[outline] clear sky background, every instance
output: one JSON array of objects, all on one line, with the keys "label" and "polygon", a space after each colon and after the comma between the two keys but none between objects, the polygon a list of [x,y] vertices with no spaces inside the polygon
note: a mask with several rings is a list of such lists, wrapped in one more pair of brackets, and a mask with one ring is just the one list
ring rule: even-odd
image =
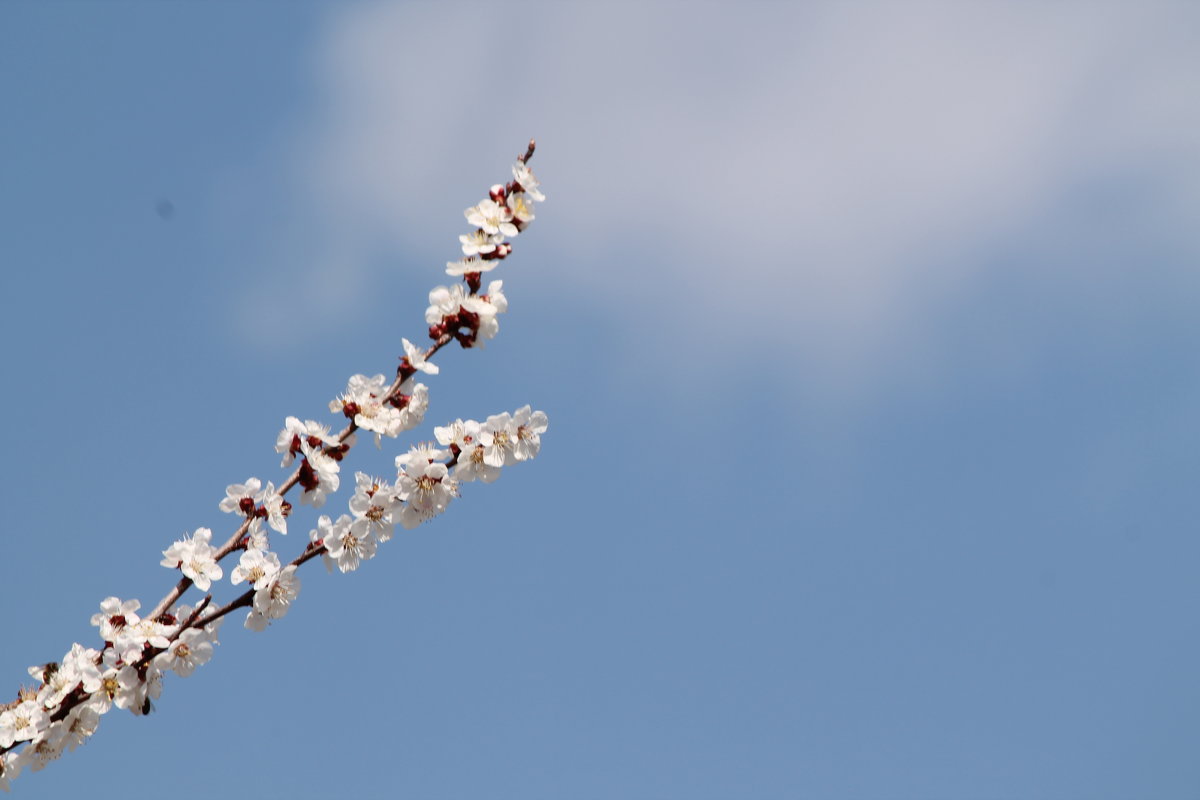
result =
[{"label": "clear sky background", "polygon": [[[13,785],[17,796],[323,797],[502,798],[1195,798],[1200,790],[1200,524],[1200,232],[1200,14],[1195,3],[602,5],[25,2],[0,2],[0,333],[9,442],[0,470],[4,547],[0,562],[0,674],[14,694],[27,668],[99,639],[87,621],[108,594],[155,603],[175,579],[158,564],[162,548],[199,525],[229,531],[217,505],[228,483],[283,477],[272,445],[286,415],[320,418],[349,375],[393,370],[403,336],[420,338],[427,296],[467,228],[461,210],[481,199],[533,135],[547,201],[500,270],[511,309],[486,351],[445,351],[425,427],[532,404],[551,417],[541,456],[490,485],[470,484],[444,517],[394,540],[357,573],[329,575],[311,563],[297,607],[263,635],[230,618],[215,659],[187,680],[172,676],[152,717],[110,713],[89,745]],[[356,448],[344,469],[386,473],[408,441]],[[282,554],[301,548],[315,515],[298,505]]]}]

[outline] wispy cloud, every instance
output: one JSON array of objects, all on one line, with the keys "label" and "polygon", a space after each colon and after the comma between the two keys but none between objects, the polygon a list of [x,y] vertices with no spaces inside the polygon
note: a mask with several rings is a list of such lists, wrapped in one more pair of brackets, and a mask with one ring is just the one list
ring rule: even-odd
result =
[{"label": "wispy cloud", "polygon": [[[356,5],[335,18],[319,62],[323,98],[294,154],[298,197],[309,217],[296,291],[316,292],[329,259],[345,261],[339,284],[371,281],[369,252],[413,246],[414,232],[430,230],[431,209],[468,205],[461,192],[534,133],[545,143],[537,162],[551,199],[537,233],[546,266],[538,277],[555,292],[570,283],[599,297],[674,298],[675,325],[709,314],[725,320],[756,318],[769,329],[815,343],[810,356],[870,365],[881,342],[922,334],[912,320],[968,285],[990,263],[980,254],[1059,210],[1080,186],[1097,177],[1135,178],[1164,217],[1178,219],[1164,231],[1190,248],[1198,241],[1183,212],[1200,207],[1200,49],[1194,33],[1200,14],[1182,5],[838,4],[591,6],[506,5],[501,19],[492,5],[402,4]],[[451,248],[459,219],[432,230]],[[450,254],[430,248],[432,269]]]}]

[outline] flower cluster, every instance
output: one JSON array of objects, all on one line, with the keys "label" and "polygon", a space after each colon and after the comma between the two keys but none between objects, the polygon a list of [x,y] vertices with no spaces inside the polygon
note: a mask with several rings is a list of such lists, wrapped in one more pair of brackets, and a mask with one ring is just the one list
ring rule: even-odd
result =
[{"label": "flower cluster", "polygon": [[431,338],[436,340],[449,333],[465,348],[480,345],[480,340],[492,339],[498,331],[497,315],[507,311],[507,301],[502,291],[502,280],[490,281],[486,294],[480,294],[482,274],[491,271],[512,252],[512,245],[506,241],[525,229],[534,218],[534,201],[545,201],[539,183],[526,163],[533,149],[514,166],[512,182],[491,186],[488,198],[463,211],[468,223],[477,226],[476,230],[460,236],[463,259],[447,263],[446,274],[462,277],[467,285],[440,286],[431,291],[426,316]]},{"label": "flower cluster", "polygon": [[[401,433],[412,429],[421,423],[428,405],[428,387],[421,383],[413,385],[410,378],[402,382],[398,390],[392,391],[389,382],[381,373],[370,378],[362,375],[354,375],[349,380],[346,391],[329,404],[330,411],[343,414],[354,422],[357,427],[374,432],[377,447],[381,446],[381,436],[395,438]],[[437,369],[434,364],[422,363],[423,367]],[[403,343],[408,347],[409,343],[406,338]]]},{"label": "flower cluster", "polygon": [[234,484],[227,487],[226,498],[219,503],[220,510],[229,513],[240,513],[250,520],[249,531],[258,533],[261,529],[264,518],[271,528],[283,534],[287,533],[286,519],[292,507],[275,488],[273,482],[267,482],[266,488],[261,490],[262,483],[258,478],[250,477],[245,484]]},{"label": "flower cluster", "polygon": [[[459,238],[464,258],[447,264],[447,274],[462,277],[462,283],[434,288],[426,315],[432,345],[425,350],[405,338],[396,377],[354,375],[328,409],[347,418],[348,426],[337,434],[320,422],[288,416],[274,444],[283,468],[296,467],[280,485],[254,477],[228,487],[217,507],[241,520],[223,545],[214,545],[212,529],[199,527],[162,551],[161,565],[181,573],[177,585],[150,611],[142,616],[139,600],[107,597],[91,620],[104,644],[99,651],[76,643],[61,661],[29,668],[37,688],[23,688],[14,701],[0,705],[0,790],[25,768],[35,771],[92,736],[102,715],[116,706],[144,716],[160,696],[165,672],[187,677],[212,658],[223,617],[240,607],[248,609],[244,627],[259,632],[286,615],[300,593],[299,566],[320,555],[328,569],[349,572],[376,555],[379,545],[392,539],[397,525],[409,530],[445,511],[463,482],[496,480],[501,468],[536,457],[548,418],[529,406],[480,421],[462,419],[433,431],[438,444],[420,444],[396,458],[397,477],[392,483],[357,472],[348,515],[320,516],[302,552],[286,564],[271,547],[269,530],[286,536],[293,507],[284,497],[298,484],[302,502],[319,509],[341,485],[341,463],[355,444],[358,429],[374,433],[376,446],[422,424],[429,402],[428,386],[413,381],[417,372],[437,376],[440,368],[429,359],[452,340],[471,348],[497,335],[497,315],[508,310],[501,280],[493,280],[481,294],[481,276],[513,252],[508,240],[527,228],[533,217],[534,202],[545,200],[527,163],[534,151],[533,141],[513,169],[513,181],[491,187],[488,198],[464,212],[474,231]],[[209,593],[193,607],[178,602],[191,586],[207,593],[227,575],[220,562],[236,553],[238,562],[229,572],[229,585],[248,587],[222,606]]]},{"label": "flower cluster", "polygon": [[328,516],[320,517],[317,528],[309,532],[312,546],[324,547],[323,559],[329,571],[349,572],[376,555],[378,545],[391,540],[396,523],[410,530],[445,511],[451,500],[459,495],[459,483],[480,480],[492,483],[499,475],[501,467],[534,458],[540,447],[540,436],[547,428],[547,416],[526,406],[514,412],[490,416],[485,423],[457,420],[450,425],[435,428],[435,437],[446,449],[437,449],[428,444],[413,446],[409,452],[396,457],[397,477],[394,484],[356,472],[356,491],[349,504],[351,514],[343,514],[335,521]]},{"label": "flower cluster", "polygon": [[0,715],[0,752],[12,749],[16,744],[29,743],[19,753],[0,756],[0,788],[8,789],[8,781],[26,767],[36,772],[60,756],[64,750],[74,750],[96,731],[100,717],[115,706],[143,716],[152,709],[151,701],[160,697],[164,672],[187,676],[211,658],[221,621],[219,617],[199,626],[195,623],[207,600],[197,610],[181,604],[167,613],[151,617],[139,617],[140,601],[108,597],[101,603],[99,612],[90,621],[98,628],[105,647],[98,651],[75,643],[61,661],[28,668],[30,676],[41,684],[37,689],[22,689],[16,701],[7,705]]},{"label": "flower cluster", "polygon": [[532,412],[530,406],[525,406],[512,414],[506,413],[491,416],[482,424],[472,420],[457,420],[449,426],[435,428],[435,436],[440,444],[449,447],[456,461],[454,479],[467,482],[478,479],[489,484],[498,477],[501,467],[531,459],[540,451],[540,434],[546,431],[548,420],[543,411]]},{"label": "flower cluster", "polygon": [[216,550],[210,543],[212,532],[206,528],[199,528],[192,537],[177,541],[164,551],[161,565],[170,568],[177,568],[201,590],[207,592],[213,581],[222,579],[223,571],[216,559]]}]

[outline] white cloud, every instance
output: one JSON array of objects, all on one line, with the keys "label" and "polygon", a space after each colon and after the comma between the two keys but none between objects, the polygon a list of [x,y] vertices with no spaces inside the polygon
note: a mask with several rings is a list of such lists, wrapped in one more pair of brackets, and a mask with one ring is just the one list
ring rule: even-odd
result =
[{"label": "white cloud", "polygon": [[[825,4],[597,6],[493,5],[407,4],[356,5],[335,18],[320,63],[324,97],[295,162],[305,166],[302,195],[321,224],[306,251],[340,253],[348,266],[374,247],[412,247],[415,231],[438,234],[427,250],[436,271],[442,240],[451,251],[460,220],[430,218],[475,201],[460,189],[505,177],[499,168],[531,133],[544,144],[535,162],[550,199],[536,234],[548,285],[571,282],[602,297],[624,296],[636,280],[648,295],[685,297],[687,318],[753,319],[816,344],[807,355],[870,366],[882,343],[922,334],[914,319],[970,282],[983,265],[980,250],[1052,212],[1079,182],[1096,175],[1137,175],[1156,183],[1164,214],[1180,213],[1179,237],[1197,243],[1182,214],[1200,201],[1200,123],[1196,13],[1182,5],[1068,4]],[[562,269],[581,260],[603,269]],[[306,283],[319,282],[315,258]]]}]

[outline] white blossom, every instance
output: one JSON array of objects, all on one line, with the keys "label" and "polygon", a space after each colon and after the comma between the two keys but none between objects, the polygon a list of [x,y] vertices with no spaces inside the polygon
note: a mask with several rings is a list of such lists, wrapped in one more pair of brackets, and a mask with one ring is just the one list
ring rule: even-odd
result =
[{"label": "white blossom", "polygon": [[223,578],[223,570],[217,562],[215,557],[218,550],[210,545],[212,533],[209,528],[197,528],[192,537],[177,541],[166,550],[162,551],[164,557],[160,563],[169,568],[179,568],[186,577],[192,580],[201,591],[208,591],[212,582]]},{"label": "white blossom", "polygon": [[254,497],[260,490],[262,485],[258,478],[250,477],[245,483],[229,485],[226,490],[226,497],[219,504],[220,510],[229,513],[239,513],[248,517],[253,516],[256,504]]},{"label": "white blossom", "polygon": [[60,757],[66,743],[65,736],[67,728],[63,721],[51,723],[38,737],[30,741],[29,745],[22,750],[20,757],[22,764],[34,772],[39,771],[53,761]]},{"label": "white blossom", "polygon": [[469,234],[460,235],[459,239],[462,247],[462,251],[465,256],[486,255],[496,251],[498,245],[503,242],[503,236],[497,235],[490,235],[481,228]]},{"label": "white blossom", "polygon": [[512,423],[515,428],[515,440],[513,444],[513,455],[516,461],[522,461],[533,459],[540,450],[540,435],[546,431],[548,426],[548,419],[546,414],[541,411],[531,412],[531,406],[527,405],[513,413]]},{"label": "white blossom", "polygon": [[499,330],[498,314],[506,312],[508,307],[507,300],[502,291],[502,281],[498,280],[490,282],[487,294],[477,296],[477,301],[483,304],[484,311],[480,312],[480,318],[478,328],[479,345],[482,346],[482,342],[494,338]]},{"label": "white blossom", "polygon": [[63,668],[69,670],[77,676],[85,692],[90,693],[97,691],[101,685],[101,673],[99,665],[100,651],[75,643],[63,659]]},{"label": "white blossom", "polygon": [[271,621],[282,618],[287,612],[299,593],[301,586],[300,580],[295,574],[297,567],[290,564],[277,574],[273,580],[256,589],[253,601],[253,609],[248,615],[245,623],[246,627],[256,631],[262,631]]},{"label": "white blossom", "polygon": [[456,316],[459,312],[463,300],[466,293],[463,284],[455,284],[451,287],[441,286],[435,287],[429,294],[429,305],[426,311],[425,318],[427,323],[431,325],[442,323],[443,318]]},{"label": "white blossom", "polygon": [[[354,375],[349,380],[346,392],[330,403],[330,411],[339,411],[349,416],[353,413],[353,420],[358,427],[375,433],[377,447],[383,435],[395,437],[416,424],[413,413],[398,405],[403,401],[398,397],[395,402],[388,399],[389,382],[380,374],[369,378],[362,375]],[[428,392],[421,383],[416,388]],[[436,365],[430,365],[434,372],[438,371]]]},{"label": "white blossom", "polygon": [[136,624],[141,618],[134,613],[140,608],[140,601],[133,599],[125,601],[110,596],[101,602],[101,612],[92,616],[91,624],[99,627],[100,636],[106,641],[113,642],[127,624]]},{"label": "white blossom", "polygon": [[375,556],[377,548],[376,538],[368,530],[354,529],[351,516],[341,515],[336,522],[332,522],[328,516],[321,516],[318,521],[318,529],[311,532],[310,537],[313,541],[321,540],[326,548],[323,559],[328,571],[332,572],[335,565],[343,573],[357,569],[362,562]]},{"label": "white blossom", "polygon": [[36,697],[37,702],[44,708],[52,709],[56,706],[79,685],[80,681],[78,676],[72,668],[59,665],[44,665],[40,666],[31,666],[27,671],[35,680],[44,681],[38,691]]},{"label": "white blossom", "polygon": [[494,200],[489,198],[464,211],[468,223],[482,229],[484,233],[491,235],[516,236],[518,231],[512,220],[513,213],[511,209],[498,203]]},{"label": "white blossom", "polygon": [[118,658],[112,650],[105,650],[103,656],[101,682],[100,689],[92,693],[88,702],[96,707],[97,711],[102,714],[107,713],[110,709],[116,696],[120,690]]},{"label": "white blossom", "polygon": [[398,495],[405,503],[399,514],[399,522],[407,529],[411,529],[442,512],[457,493],[457,482],[449,476],[446,464],[412,459],[399,474],[397,483]]},{"label": "white blossom", "polygon": [[457,261],[447,262],[446,267],[446,274],[453,276],[461,276],[470,273],[485,273],[490,271],[500,264],[499,259],[493,259],[485,260],[475,256],[469,256]]},{"label": "white blossom", "polygon": [[525,224],[534,220],[534,206],[531,196],[525,192],[514,192],[506,198],[506,203],[511,212],[514,219],[520,223]]},{"label": "white blossom", "polygon": [[271,581],[280,570],[281,566],[278,556],[273,552],[250,549],[242,553],[238,566],[233,569],[230,578],[231,584],[236,585],[244,581],[256,586]]},{"label": "white blossom", "polygon": [[10,791],[10,781],[18,777],[22,768],[17,756],[20,754],[10,753],[8,754],[0,754],[0,790],[7,792]]},{"label": "white blossom", "polygon": [[406,392],[410,380],[401,386],[401,396],[397,399],[404,404],[399,410],[398,429],[389,435],[394,436],[417,427],[423,420],[428,407],[429,398],[428,387],[424,384],[418,383]]},{"label": "white blossom", "polygon": [[349,502],[349,508],[355,519],[355,525],[362,523],[356,535],[362,535],[361,527],[365,527],[380,543],[392,539],[394,524],[392,515],[397,503],[392,485],[358,471],[356,475],[356,490]]},{"label": "white blossom", "polygon": [[[492,281],[489,285],[489,295],[465,295],[461,300],[461,308],[483,317],[493,317],[502,310],[491,301],[490,292],[494,289],[498,292],[503,281]],[[504,296],[500,295],[502,301]]]},{"label": "white blossom", "polygon": [[143,668],[145,678],[131,665],[123,666],[117,671],[116,680],[117,689],[112,702],[119,708],[128,709],[134,714],[140,716],[148,713],[151,707],[150,701],[160,697],[162,688],[162,672],[152,661]]},{"label": "white blossom", "polygon": [[489,416],[481,427],[480,440],[484,448],[484,460],[487,464],[497,467],[515,463],[514,445],[516,438],[516,428],[509,413],[505,413]]},{"label": "white blossom", "polygon": [[458,419],[449,425],[434,427],[434,433],[438,443],[444,446],[456,446],[460,451],[478,445],[479,429],[479,423],[474,420],[466,420]]},{"label": "white blossom", "polygon": [[269,535],[267,531],[263,529],[261,525],[257,526],[252,525],[247,533],[246,544],[247,549],[264,550],[269,550]]},{"label": "white blossom", "polygon": [[422,443],[412,446],[408,452],[395,457],[395,464],[398,470],[407,468],[411,464],[423,464],[433,461],[441,461],[450,458],[450,452],[446,450],[441,450],[433,447],[431,443]]},{"label": "white blossom", "polygon": [[492,307],[491,314],[493,315],[507,312],[508,308],[507,300],[502,291],[503,280],[494,280],[489,283],[487,293],[479,297],[485,301]]},{"label": "white blossom", "polygon": [[132,663],[141,657],[147,645],[154,648],[166,648],[169,644],[169,638],[174,631],[172,627],[148,618],[141,618],[137,622],[125,626],[113,642],[113,650],[127,663]]},{"label": "white blossom", "polygon": [[455,467],[454,476],[458,481],[471,482],[477,479],[485,483],[490,483],[500,476],[501,468],[487,462],[485,457],[486,449],[481,443],[464,448],[460,453]]},{"label": "white blossom", "polygon": [[276,490],[273,482],[268,482],[265,489],[255,496],[255,500],[259,503],[266,520],[271,528],[282,534],[287,535],[287,518],[292,506]]},{"label": "white blossom", "polygon": [[213,644],[208,633],[202,629],[190,628],[181,633],[178,638],[171,642],[168,648],[154,658],[154,664],[161,670],[170,670],[183,677],[190,676],[196,667],[205,663],[211,659],[213,652]]},{"label": "white blossom", "polygon": [[9,747],[15,742],[27,741],[34,738],[47,728],[50,723],[49,715],[36,700],[29,699],[21,702],[0,714],[0,747]]},{"label": "white blossom", "polygon": [[316,485],[311,488],[306,487],[301,497],[301,502],[309,504],[316,508],[320,508],[324,503],[328,494],[336,492],[340,485],[340,465],[338,461],[327,454],[321,446],[313,446],[305,441],[302,445],[302,450],[312,478],[316,481]]},{"label": "white blossom", "polygon": [[425,356],[425,351],[405,338],[402,338],[402,345],[405,351],[405,355],[410,365],[416,370],[432,375],[438,374],[440,369],[436,364],[426,361]]},{"label": "white blossom", "polygon": [[285,428],[278,434],[275,450],[283,455],[281,467],[287,467],[292,464],[296,454],[300,452],[302,443],[307,441],[311,447],[316,447],[322,445],[337,445],[337,438],[331,435],[329,426],[321,424],[312,420],[301,422],[298,418],[289,416],[285,421]]},{"label": "white blossom", "polygon": [[100,722],[101,713],[93,703],[84,703],[75,707],[65,719],[63,743],[67,749],[72,751],[87,741],[95,732]]},{"label": "white blossom", "polygon": [[50,709],[58,705],[77,687],[81,685],[86,693],[93,693],[101,687],[100,670],[97,664],[101,654],[97,651],[75,643],[59,665],[44,665],[29,668],[29,674],[43,683],[37,694],[37,700],[45,708]]},{"label": "white blossom", "polygon": [[530,168],[524,162],[518,161],[513,167],[512,171],[515,181],[528,196],[538,202],[542,202],[546,199],[544,195],[540,190],[540,183],[536,178]]},{"label": "white blossom", "polygon": [[471,295],[462,284],[456,284],[450,287],[438,286],[429,293],[429,305],[426,311],[426,321],[431,325],[441,324],[444,320],[459,318],[462,310],[478,317],[479,339],[489,339],[494,337],[499,327],[495,316],[507,310],[507,301],[501,290],[503,281],[494,281],[489,284],[488,295]]}]

